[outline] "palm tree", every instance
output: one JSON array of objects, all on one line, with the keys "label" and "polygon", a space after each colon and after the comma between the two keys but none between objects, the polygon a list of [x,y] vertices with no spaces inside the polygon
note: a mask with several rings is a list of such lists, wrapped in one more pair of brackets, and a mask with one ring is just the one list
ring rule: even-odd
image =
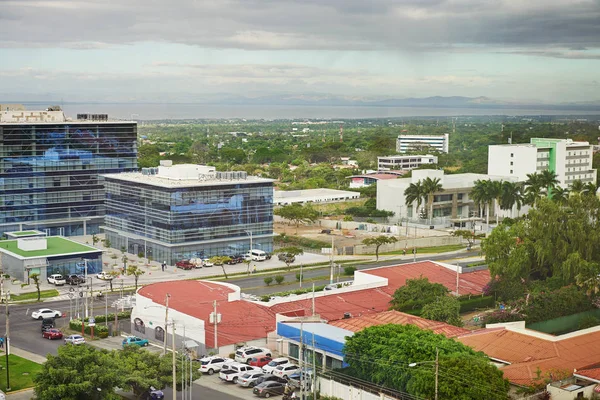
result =
[{"label": "palm tree", "polygon": [[553,189],[552,194],[552,201],[553,201],[560,205],[565,205],[569,196],[569,189],[567,188],[563,188],[559,186],[557,186]]},{"label": "palm tree", "polygon": [[412,183],[405,189],[404,194],[405,198],[405,202],[407,206],[410,204],[416,203],[416,207],[415,214],[418,218],[419,214],[419,210],[422,204],[425,194],[420,179],[417,183]]},{"label": "palm tree", "polygon": [[544,186],[540,176],[537,172],[532,174],[527,174],[527,179],[525,183],[526,188],[525,193],[526,203],[535,206],[538,200],[543,194],[543,190]]},{"label": "palm tree", "polygon": [[512,210],[515,205],[516,205],[519,214],[523,201],[522,184],[508,181],[504,181],[502,184],[501,209],[506,210]]},{"label": "palm tree", "polygon": [[502,194],[502,181],[494,181],[490,180],[488,184],[488,193],[490,198],[495,200],[495,204],[496,224],[500,223],[499,222],[499,215],[500,201]]},{"label": "palm tree", "polygon": [[559,184],[559,182],[557,178],[557,174],[553,171],[547,170],[545,170],[540,173],[539,174],[540,186],[546,188],[547,192],[546,192],[548,196],[551,196],[551,192],[554,187]]},{"label": "palm tree", "polygon": [[597,192],[598,188],[597,184],[596,184],[592,182],[587,182],[589,183],[584,184],[583,194],[595,196]]},{"label": "palm tree", "polygon": [[436,178],[432,179],[428,177],[424,179],[422,186],[423,186],[423,192],[427,195],[428,199],[429,209],[429,214],[430,224],[432,223],[433,213],[433,202],[435,193],[443,191],[443,189],[440,178]]},{"label": "palm tree", "polygon": [[585,186],[581,180],[576,180],[571,184],[570,188],[570,192],[573,194],[581,194],[584,192],[585,188]]},{"label": "palm tree", "polygon": [[482,205],[488,202],[487,195],[487,181],[481,180],[474,181],[474,185],[469,195],[470,197],[475,203],[478,207],[479,211],[479,216],[482,217]]}]

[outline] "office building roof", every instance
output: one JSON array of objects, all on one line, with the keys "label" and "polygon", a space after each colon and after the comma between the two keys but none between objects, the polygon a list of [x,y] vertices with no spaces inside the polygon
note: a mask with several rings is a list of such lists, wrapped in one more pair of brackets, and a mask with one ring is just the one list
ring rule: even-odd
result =
[{"label": "office building roof", "polygon": [[[29,238],[0,241],[0,252],[13,255],[20,259],[34,258],[54,256],[83,254],[93,252],[101,252],[101,250],[91,246],[85,245],[63,237],[57,236],[50,236],[52,237]],[[33,250],[23,250],[19,244],[20,240],[31,241],[45,241],[46,245],[44,248]]]},{"label": "office building roof", "polygon": [[340,343],[344,343],[347,336],[352,336],[355,332],[336,326],[320,322],[304,322],[301,324],[300,322],[281,322],[287,325],[300,329],[302,325],[302,330],[308,333],[334,340]]}]

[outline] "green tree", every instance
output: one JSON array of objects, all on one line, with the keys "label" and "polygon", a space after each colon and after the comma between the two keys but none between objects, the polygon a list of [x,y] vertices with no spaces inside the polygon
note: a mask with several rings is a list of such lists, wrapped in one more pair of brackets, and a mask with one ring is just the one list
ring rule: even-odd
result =
[{"label": "green tree", "polygon": [[376,261],[378,261],[379,250],[381,246],[385,244],[389,244],[397,242],[397,238],[393,236],[380,235],[376,237],[365,238],[362,243],[367,246],[375,246]]},{"label": "green tree", "polygon": [[518,214],[520,214],[520,211],[523,204],[522,184],[508,181],[502,181],[502,187],[501,204],[500,208],[503,210],[512,210],[516,205]]},{"label": "green tree", "polygon": [[452,232],[452,236],[460,237],[467,241],[469,247],[472,247],[474,243],[475,239],[475,235],[472,231],[468,230],[456,230]]},{"label": "green tree", "polygon": [[548,170],[544,170],[539,174],[540,184],[546,191],[547,195],[550,196],[554,187],[560,183],[557,178],[557,174],[553,171]]},{"label": "green tree", "polygon": [[525,183],[525,203],[534,206],[538,203],[536,202],[545,195],[544,187],[544,183],[541,177],[537,172],[532,174],[527,174],[527,179]]},{"label": "green tree", "polygon": [[138,154],[138,168],[158,167],[160,160],[160,151],[156,145],[148,144],[143,144],[139,147]]},{"label": "green tree", "polygon": [[225,265],[232,259],[228,256],[214,256],[209,259],[209,261],[215,265],[220,265],[223,271],[224,277],[225,275],[225,279],[229,279],[226,272]]},{"label": "green tree", "polygon": [[94,246],[101,240],[96,236],[98,235],[93,234],[92,237],[92,241]]},{"label": "green tree", "polygon": [[390,300],[391,309],[402,311],[422,308],[426,304],[433,302],[437,297],[446,296],[449,291],[444,285],[437,283],[432,283],[426,278],[417,278],[407,280],[405,285],[398,288],[394,293],[391,302]]},{"label": "green tree", "polygon": [[275,210],[274,214],[279,216],[294,223],[296,227],[296,233],[297,233],[299,224],[304,223],[310,223],[314,222],[318,219],[319,213],[313,208],[308,205],[304,206],[298,203],[295,203],[290,205],[285,205]]},{"label": "green tree", "polygon": [[494,198],[492,194],[491,185],[492,180],[477,180],[474,182],[474,186],[469,197],[473,198],[474,202],[479,205],[480,209],[480,216],[481,214],[481,206],[485,206],[486,221],[486,225],[489,225],[490,204]]},{"label": "green tree", "polygon": [[277,275],[276,277],[275,275],[275,280],[277,284],[281,285],[282,283],[285,279],[286,278],[282,275]]},{"label": "green tree", "polygon": [[490,180],[488,184],[489,195],[494,201],[495,206],[494,212],[496,216],[496,224],[500,223],[499,222],[499,213],[502,195],[502,181],[496,180]]},{"label": "green tree", "polygon": [[[475,399],[506,400],[510,384],[503,377],[502,371],[495,367],[484,354],[475,351],[459,342],[412,325],[389,324],[366,328],[347,338],[343,349],[345,360],[349,365],[345,372],[351,375],[378,385],[409,393],[420,398],[433,398],[435,389],[434,371],[436,356],[436,349],[439,350],[439,379],[438,383],[440,399]],[[408,366],[412,363],[417,363],[414,368]]]},{"label": "green tree", "polygon": [[552,200],[563,207],[566,203],[569,195],[569,189],[567,188],[563,188],[559,186],[557,186],[553,189],[552,194]]},{"label": "green tree", "polygon": [[263,280],[266,285],[268,286],[273,282],[273,278],[271,277],[265,277]]},{"label": "green tree", "polygon": [[[426,195],[421,181],[417,181],[416,183],[412,183],[405,189],[404,193],[405,199],[405,203],[407,207],[412,204],[416,204],[414,215],[418,218],[420,208]],[[376,185],[371,185],[374,187]]]},{"label": "green tree", "polygon": [[449,295],[437,297],[433,302],[424,305],[422,309],[421,317],[428,319],[447,323],[459,327],[463,325],[462,320],[460,317],[460,301],[455,296]]},{"label": "green tree", "polygon": [[443,190],[440,178],[433,178],[428,177],[423,180],[423,192],[427,195],[429,208],[429,216],[430,224],[432,223],[433,215],[433,210],[434,194],[443,191]]},{"label": "green tree", "polygon": [[584,186],[583,190],[583,194],[586,195],[596,196],[598,188],[598,184],[593,182],[587,182]]},{"label": "green tree", "polygon": [[129,265],[126,270],[126,274],[134,277],[135,287],[135,291],[137,291],[139,277],[146,273],[145,272],[145,271],[140,268],[136,265]]},{"label": "green tree", "polygon": [[277,250],[275,253],[282,254],[281,260],[285,263],[288,269],[291,269],[291,265],[295,260],[296,256],[304,254],[303,248],[292,246],[284,247]]},{"label": "green tree", "polygon": [[121,398],[114,393],[115,388],[120,386],[122,376],[132,372],[122,370],[119,366],[115,352],[109,352],[105,350],[99,350],[91,346],[60,346],[57,350],[57,355],[48,354],[42,370],[39,374],[34,377],[36,398],[40,400],[83,400],[106,399],[115,400]]},{"label": "green tree", "polygon": [[34,273],[29,276],[32,280],[33,280],[36,287],[37,293],[37,301],[40,301],[41,297],[40,286],[40,274],[38,273]]}]

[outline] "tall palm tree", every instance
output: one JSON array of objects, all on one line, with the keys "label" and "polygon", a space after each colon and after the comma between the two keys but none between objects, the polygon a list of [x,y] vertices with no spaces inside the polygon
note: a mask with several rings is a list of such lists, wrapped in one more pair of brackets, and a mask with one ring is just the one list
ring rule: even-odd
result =
[{"label": "tall palm tree", "polygon": [[532,174],[527,174],[527,179],[525,183],[526,188],[525,191],[525,195],[526,203],[535,206],[539,198],[541,198],[544,193],[543,188],[544,188],[543,183],[539,174],[537,172]]},{"label": "tall palm tree", "polygon": [[597,192],[598,188],[598,185],[593,182],[587,182],[584,186],[583,190],[583,194],[595,196]]},{"label": "tall palm tree", "polygon": [[544,170],[539,174],[539,178],[541,187],[546,188],[546,192],[548,196],[551,196],[552,189],[560,183],[557,178],[557,174],[553,171],[548,170]]},{"label": "tall palm tree", "polygon": [[482,215],[482,206],[487,203],[488,200],[487,181],[483,180],[478,180],[474,182],[474,185],[469,195],[469,196],[474,202],[477,206],[479,210],[479,217],[483,216]]},{"label": "tall palm tree", "polygon": [[405,189],[404,194],[405,198],[405,202],[407,206],[410,204],[416,203],[416,207],[415,214],[418,218],[419,214],[419,210],[423,202],[423,198],[425,197],[425,193],[423,189],[423,186],[420,180],[418,182],[412,183]]},{"label": "tall palm tree", "polygon": [[522,184],[508,181],[502,181],[501,209],[506,210],[512,210],[515,205],[516,205],[519,215],[523,202]]},{"label": "tall palm tree", "polygon": [[578,195],[583,193],[585,189],[585,186],[581,180],[576,180],[571,184],[570,188],[570,192],[573,194],[577,194]]},{"label": "tall palm tree", "polygon": [[552,194],[552,201],[553,201],[560,205],[565,205],[569,196],[569,189],[567,188],[563,188],[559,186],[557,186],[553,189]]},{"label": "tall palm tree", "polygon": [[488,188],[489,197],[495,201],[495,206],[494,208],[496,216],[496,224],[500,223],[499,222],[499,216],[500,202],[502,194],[502,181],[490,180],[489,179]]},{"label": "tall palm tree", "polygon": [[429,213],[430,225],[433,217],[433,202],[435,193],[443,191],[443,189],[440,178],[433,178],[428,177],[423,180],[423,192],[427,195],[429,208]]}]

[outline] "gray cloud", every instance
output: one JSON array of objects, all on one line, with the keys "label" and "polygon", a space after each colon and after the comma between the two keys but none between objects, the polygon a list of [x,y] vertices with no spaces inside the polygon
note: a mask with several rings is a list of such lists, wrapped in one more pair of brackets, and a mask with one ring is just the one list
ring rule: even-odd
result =
[{"label": "gray cloud", "polygon": [[146,41],[162,41],[218,48],[266,49],[355,50],[389,49],[455,51],[455,47],[492,50],[508,48],[543,50],[537,55],[555,57],[551,49],[600,49],[600,3],[596,0],[348,0],[226,0],[213,1],[199,0],[129,0],[118,2],[100,0],[4,0],[0,9],[0,46],[21,47],[57,45],[62,47],[81,48]]}]

